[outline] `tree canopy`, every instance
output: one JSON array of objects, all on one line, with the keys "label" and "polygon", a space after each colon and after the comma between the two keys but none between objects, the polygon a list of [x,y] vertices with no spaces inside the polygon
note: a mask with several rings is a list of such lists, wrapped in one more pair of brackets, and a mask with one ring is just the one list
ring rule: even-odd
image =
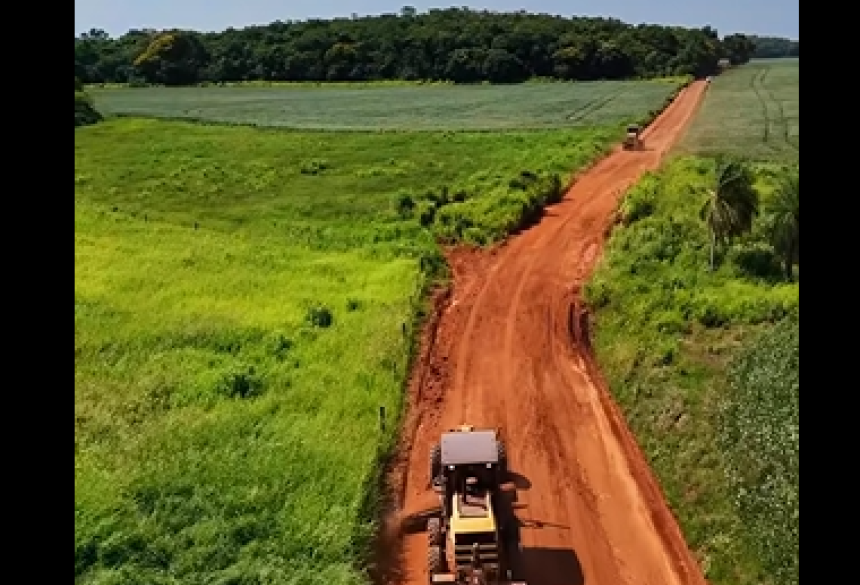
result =
[{"label": "tree canopy", "polygon": [[771,58],[794,57],[799,57],[799,41],[775,37],[752,36],[748,37],[754,42],[756,47],[752,57],[755,58]]},{"label": "tree canopy", "polygon": [[501,13],[460,8],[436,9],[421,14],[407,6],[399,14],[283,22],[215,32],[132,30],[116,39],[96,28],[75,38],[75,75],[86,83],[135,82],[183,85],[204,82],[265,80],[278,81],[361,81],[387,79],[509,83],[540,76],[570,80],[617,79],[689,74],[703,76],[716,72],[717,62],[724,57],[736,64],[748,61],[757,51],[752,38],[739,33],[721,38],[712,27],[690,28],[649,24],[632,25],[613,18],[567,17],[525,13]]}]

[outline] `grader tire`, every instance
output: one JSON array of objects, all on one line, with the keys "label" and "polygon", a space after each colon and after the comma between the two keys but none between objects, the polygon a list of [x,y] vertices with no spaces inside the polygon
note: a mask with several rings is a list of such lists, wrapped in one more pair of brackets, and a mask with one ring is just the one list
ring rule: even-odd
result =
[{"label": "grader tire", "polygon": [[439,547],[442,543],[442,539],[441,520],[438,518],[430,518],[427,522],[427,534],[429,547]]},{"label": "grader tire", "polygon": [[430,576],[443,572],[444,569],[443,562],[442,548],[438,546],[431,546],[427,552],[427,569]]},{"label": "grader tire", "polygon": [[431,483],[442,475],[441,449],[441,445],[438,443],[431,448],[430,457],[430,475]]},{"label": "grader tire", "polygon": [[497,449],[498,467],[499,476],[501,482],[504,482],[507,477],[508,471],[508,463],[506,449],[504,443],[498,439],[496,449]]}]

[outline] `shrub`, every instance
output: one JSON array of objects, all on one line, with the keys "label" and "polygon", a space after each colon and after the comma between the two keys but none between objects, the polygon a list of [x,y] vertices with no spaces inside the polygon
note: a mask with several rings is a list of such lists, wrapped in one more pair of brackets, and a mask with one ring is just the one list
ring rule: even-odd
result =
[{"label": "shrub", "polygon": [[309,308],[306,317],[307,322],[314,327],[319,328],[329,328],[333,323],[333,315],[330,309],[322,305],[319,305]]},{"label": "shrub", "polygon": [[300,173],[306,175],[318,175],[331,168],[327,161],[315,159],[302,162],[300,166]]},{"label": "shrub", "polygon": [[730,262],[738,268],[741,275],[756,278],[772,281],[780,279],[782,275],[782,270],[777,256],[774,251],[772,246],[758,242],[744,244],[738,244],[731,249],[729,256]]},{"label": "shrub", "polygon": [[398,214],[402,217],[406,218],[411,216],[416,206],[415,202],[411,195],[407,193],[402,193],[398,196],[396,205]]},{"label": "shrub", "polygon": [[261,394],[263,390],[263,383],[253,366],[247,366],[239,365],[231,368],[222,374],[218,388],[219,393],[223,394],[232,398],[250,398]]},{"label": "shrub", "polygon": [[75,127],[86,125],[95,124],[103,119],[102,115],[93,107],[91,98],[85,92],[75,91]]}]

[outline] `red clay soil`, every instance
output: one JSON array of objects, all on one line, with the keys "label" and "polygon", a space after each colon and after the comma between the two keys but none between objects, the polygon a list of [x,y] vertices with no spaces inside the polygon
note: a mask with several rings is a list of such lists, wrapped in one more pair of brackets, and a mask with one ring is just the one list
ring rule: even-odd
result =
[{"label": "red clay soil", "polygon": [[[645,151],[629,152],[617,150],[580,176],[561,202],[549,208],[541,222],[491,251],[455,249],[447,253],[454,275],[452,292],[436,299],[440,316],[426,328],[419,360],[413,374],[401,450],[390,476],[401,513],[420,510],[435,499],[429,485],[429,450],[444,429],[462,424],[500,428],[507,446],[510,466],[516,477],[516,509],[523,552],[515,562],[521,578],[531,585],[706,585],[706,581],[662,495],[661,489],[602,379],[591,349],[580,289],[592,271],[613,224],[622,194],[646,171],[655,169],[694,114],[706,85],[698,81],[687,88],[643,134]],[[421,530],[396,537],[393,530],[382,541],[386,582],[404,585],[426,585],[426,537]]]}]

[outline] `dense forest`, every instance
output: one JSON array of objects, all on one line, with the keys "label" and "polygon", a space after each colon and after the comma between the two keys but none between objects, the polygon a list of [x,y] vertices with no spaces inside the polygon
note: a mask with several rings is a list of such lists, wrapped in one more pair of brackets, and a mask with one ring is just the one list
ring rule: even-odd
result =
[{"label": "dense forest", "polygon": [[96,29],[75,38],[75,75],[85,83],[125,82],[182,85],[210,82],[257,80],[286,81],[358,81],[388,79],[510,83],[540,76],[570,80],[615,79],[689,74],[702,76],[714,73],[721,58],[736,64],[748,61],[757,50],[752,38],[739,33],[721,37],[711,27],[695,28],[641,24],[632,26],[614,18],[564,17],[522,12],[502,13],[455,8],[419,12],[406,6],[399,14],[275,23],[216,32],[133,30],[115,39]]}]

